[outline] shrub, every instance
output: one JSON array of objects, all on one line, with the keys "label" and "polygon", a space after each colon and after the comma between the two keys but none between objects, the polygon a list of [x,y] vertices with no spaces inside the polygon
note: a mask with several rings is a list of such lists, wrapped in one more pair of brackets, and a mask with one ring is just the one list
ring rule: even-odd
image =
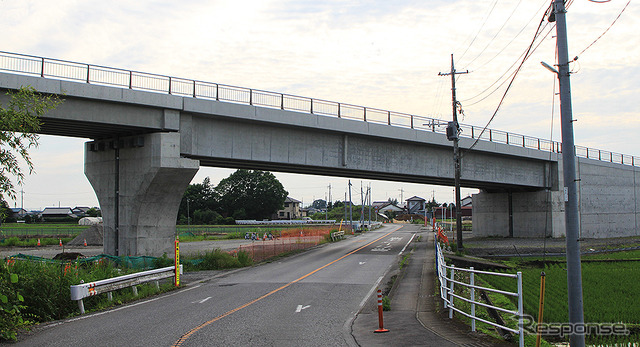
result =
[{"label": "shrub", "polygon": [[253,263],[253,261],[250,256],[248,252],[244,251],[241,251],[237,253],[237,258],[241,266],[244,267],[251,266]]},{"label": "shrub", "polygon": [[10,272],[7,264],[3,263],[0,267],[0,340],[16,340],[16,331],[23,326],[30,322],[25,321],[21,311],[26,307],[23,305],[24,299],[17,289],[19,276]]}]

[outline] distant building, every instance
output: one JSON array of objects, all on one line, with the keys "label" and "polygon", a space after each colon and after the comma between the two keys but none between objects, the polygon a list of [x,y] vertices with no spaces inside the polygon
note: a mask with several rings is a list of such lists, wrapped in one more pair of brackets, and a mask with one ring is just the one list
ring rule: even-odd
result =
[{"label": "distant building", "polygon": [[73,210],[69,207],[47,207],[42,211],[40,215],[45,221],[48,219],[53,219],[70,217],[74,218],[77,216],[73,214]]},{"label": "distant building", "polygon": [[27,213],[27,211],[25,209],[21,208],[11,208],[10,211],[11,215],[8,217],[15,219],[22,219]]},{"label": "distant building", "polygon": [[406,200],[406,205],[407,213],[410,214],[424,214],[425,210],[425,204],[426,200],[423,198],[416,196],[414,196]]},{"label": "distant building", "polygon": [[301,205],[301,201],[294,199],[290,197],[286,197],[284,204],[284,209],[277,211],[276,217],[272,219],[286,219],[286,220],[302,218]]},{"label": "distant building", "polygon": [[72,209],[72,213],[76,216],[80,218],[83,217],[85,217],[87,212],[90,208],[91,207],[83,207],[77,206]]}]

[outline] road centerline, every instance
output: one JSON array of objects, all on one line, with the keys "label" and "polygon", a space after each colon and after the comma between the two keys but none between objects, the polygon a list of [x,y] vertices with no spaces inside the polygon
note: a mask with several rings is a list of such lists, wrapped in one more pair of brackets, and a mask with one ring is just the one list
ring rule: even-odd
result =
[{"label": "road centerline", "polygon": [[372,244],[381,240],[395,232],[401,228],[400,225],[393,230],[360,247],[316,269],[294,280],[255,299],[214,318],[199,325],[189,331],[180,337],[173,345],[173,347],[179,347],[192,335],[203,328],[217,321],[243,309],[272,295],[294,284],[339,261],[371,245]]}]

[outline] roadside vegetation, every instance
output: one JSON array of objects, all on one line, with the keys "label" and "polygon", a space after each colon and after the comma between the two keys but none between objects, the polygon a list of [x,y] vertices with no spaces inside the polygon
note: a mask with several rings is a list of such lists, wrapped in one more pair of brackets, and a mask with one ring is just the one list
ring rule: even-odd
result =
[{"label": "roadside vegetation", "polygon": [[[71,285],[119,276],[138,271],[132,268],[118,267],[110,261],[101,261],[82,265],[75,262],[35,262],[11,259],[0,264],[0,340],[15,340],[18,332],[33,324],[70,317],[78,313],[77,303],[69,299]],[[106,295],[101,295],[85,298],[84,303],[87,311],[94,311],[173,289],[173,283],[166,283],[161,286],[159,291],[151,284],[138,285],[138,296],[134,296],[130,287],[113,292],[113,301],[109,301]]]}]

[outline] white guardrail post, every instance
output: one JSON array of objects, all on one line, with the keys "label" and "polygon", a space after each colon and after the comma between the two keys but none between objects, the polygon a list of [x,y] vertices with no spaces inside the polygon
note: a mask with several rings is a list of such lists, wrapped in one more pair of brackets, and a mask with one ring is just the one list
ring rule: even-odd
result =
[{"label": "white guardrail post", "polygon": [[[78,285],[70,285],[70,294],[71,300],[77,300],[81,315],[85,313],[83,298],[100,294],[107,293],[109,300],[112,300],[112,291],[128,287],[133,287],[133,293],[137,296],[137,288],[134,286],[156,280],[156,288],[160,288],[157,282],[162,279],[175,277],[175,267],[171,266],[158,269],[150,270],[121,276],[97,281],[88,283],[82,283]],[[182,265],[180,265],[180,273],[183,273]]]},{"label": "white guardrail post", "polygon": [[473,272],[474,268],[475,267],[470,267],[471,272],[470,273],[470,286],[471,314],[472,318],[471,319],[471,323],[472,331],[475,332],[476,330],[475,309],[475,281],[474,277],[475,273]]},{"label": "white guardrail post", "polygon": [[455,266],[451,266],[450,273],[450,284],[449,295],[449,319],[453,319],[453,310],[454,304],[453,300],[454,290],[454,280]]},{"label": "white guardrail post", "polygon": [[524,337],[523,306],[523,293],[522,276],[522,272],[517,272],[517,276],[518,298],[518,315],[519,337],[519,346],[524,346]]}]

